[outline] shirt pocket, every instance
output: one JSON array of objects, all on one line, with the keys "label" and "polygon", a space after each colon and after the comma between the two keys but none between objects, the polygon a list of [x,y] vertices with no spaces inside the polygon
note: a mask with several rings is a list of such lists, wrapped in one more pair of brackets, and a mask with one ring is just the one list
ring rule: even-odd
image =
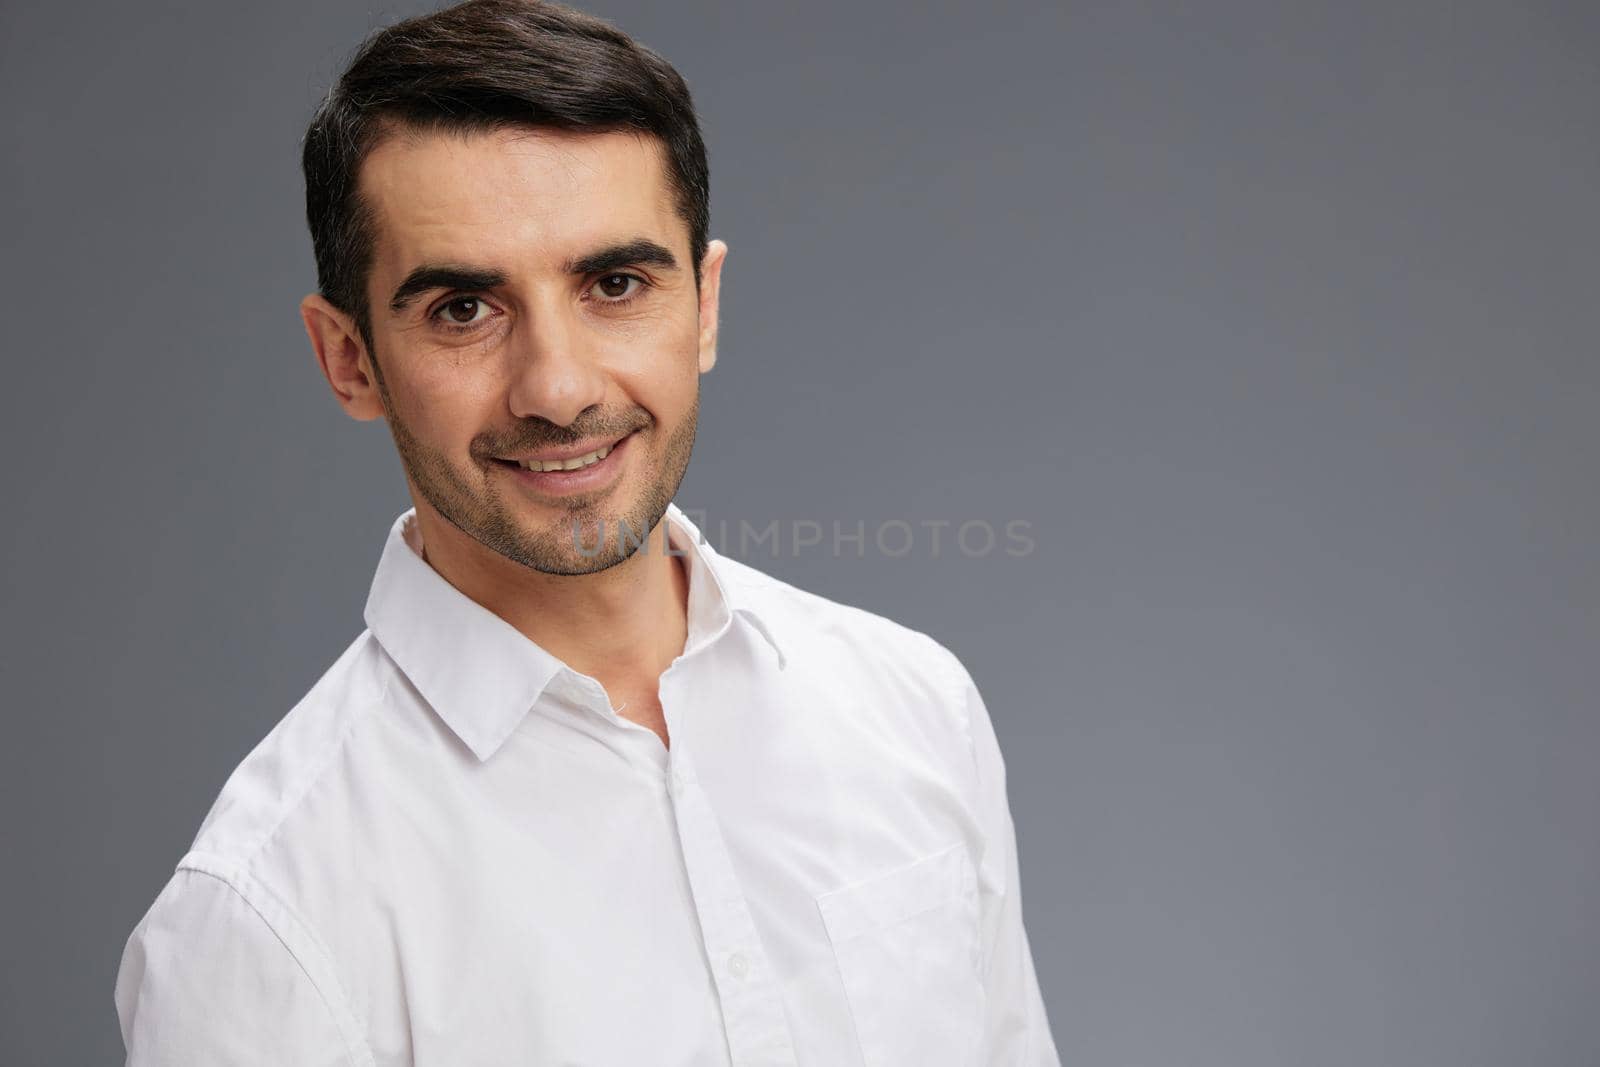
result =
[{"label": "shirt pocket", "polygon": [[986,999],[980,973],[978,892],[976,870],[964,843],[958,841],[904,864],[816,897],[842,979],[866,1067],[977,1067]]}]

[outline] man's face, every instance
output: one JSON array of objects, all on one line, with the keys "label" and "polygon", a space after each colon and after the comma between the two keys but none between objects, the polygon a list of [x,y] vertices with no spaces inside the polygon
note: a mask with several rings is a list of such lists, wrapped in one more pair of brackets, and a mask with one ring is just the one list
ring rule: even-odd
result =
[{"label": "man's face", "polygon": [[[360,191],[375,213],[374,259],[367,286],[378,392],[413,494],[474,540],[505,557],[548,574],[595,572],[620,562],[661,518],[685,474],[696,432],[699,375],[714,361],[716,302],[723,246],[708,253],[702,293],[696,292],[687,225],[675,210],[659,141],[627,133],[586,134],[517,129],[474,134],[400,132],[383,140],[362,165]],[[577,469],[528,470],[530,457],[568,456],[610,445],[604,459]]]}]

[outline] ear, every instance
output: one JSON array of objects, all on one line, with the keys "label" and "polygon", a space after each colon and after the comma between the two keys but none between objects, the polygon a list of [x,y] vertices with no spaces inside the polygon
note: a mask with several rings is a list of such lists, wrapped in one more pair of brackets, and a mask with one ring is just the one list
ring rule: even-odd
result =
[{"label": "ear", "polygon": [[702,261],[699,306],[699,369],[702,374],[714,367],[716,354],[720,285],[720,275],[728,248],[722,240],[711,240]]},{"label": "ear", "polygon": [[300,304],[301,316],[318,362],[340,405],[353,418],[364,421],[383,417],[385,413],[369,354],[352,317],[341,311],[317,293],[307,294]]}]

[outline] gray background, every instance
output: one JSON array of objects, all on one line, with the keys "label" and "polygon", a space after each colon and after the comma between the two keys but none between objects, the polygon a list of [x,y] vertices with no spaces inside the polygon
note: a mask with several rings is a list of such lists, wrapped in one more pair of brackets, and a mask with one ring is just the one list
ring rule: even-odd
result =
[{"label": "gray background", "polygon": [[[680,504],[751,521],[1030,520],[1031,556],[941,554],[745,557],[797,584],[926,629],[963,656],[986,695],[1008,762],[1028,928],[1061,1055],[1068,1065],[1592,1065],[1600,1063],[1600,615],[1596,299],[1600,15],[1586,3],[638,3],[592,6],[671,58],[695,91],[712,157],[714,235],[729,241],[720,365],[704,380],[702,433]],[[119,1061],[111,987],[123,942],[187,846],[226,775],[352,639],[385,532],[407,500],[387,433],[343,417],[318,374],[294,307],[313,282],[297,147],[312,105],[366,29],[421,8],[346,3],[10,3],[0,10],[5,109],[4,404],[4,946],[0,1060],[9,1065]]]}]

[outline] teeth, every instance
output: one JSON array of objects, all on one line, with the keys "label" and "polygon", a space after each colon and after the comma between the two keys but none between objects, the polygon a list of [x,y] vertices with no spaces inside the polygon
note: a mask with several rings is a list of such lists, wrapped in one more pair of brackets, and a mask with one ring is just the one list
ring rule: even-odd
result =
[{"label": "teeth", "polygon": [[586,455],[567,460],[540,461],[536,460],[519,461],[519,465],[527,470],[534,471],[572,470],[587,466],[599,461],[607,456],[614,446],[609,445]]}]

